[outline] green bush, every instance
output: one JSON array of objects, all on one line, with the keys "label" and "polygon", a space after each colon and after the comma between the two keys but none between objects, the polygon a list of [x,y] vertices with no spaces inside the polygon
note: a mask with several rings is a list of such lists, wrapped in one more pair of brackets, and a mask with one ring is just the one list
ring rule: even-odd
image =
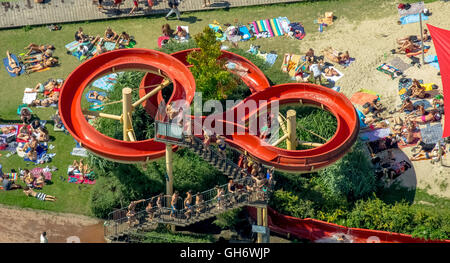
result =
[{"label": "green bush", "polygon": [[237,225],[241,224],[244,219],[240,216],[241,211],[242,213],[242,208],[237,208],[225,212],[220,214],[216,216],[216,220],[212,223],[223,229],[229,229],[233,230],[235,229]]},{"label": "green bush", "polygon": [[316,213],[314,208],[314,204],[312,201],[303,199],[293,194],[293,193],[281,190],[278,190],[274,192],[270,201],[271,207],[278,211],[278,212],[288,214],[296,217],[303,218],[314,218]]},{"label": "green bush", "polygon": [[358,141],[352,148],[352,150],[334,164],[326,168],[319,171],[318,184],[328,191],[333,196],[346,196],[349,201],[357,200],[368,196],[376,190],[376,178],[371,164],[368,158],[367,152],[363,150],[364,145]]}]

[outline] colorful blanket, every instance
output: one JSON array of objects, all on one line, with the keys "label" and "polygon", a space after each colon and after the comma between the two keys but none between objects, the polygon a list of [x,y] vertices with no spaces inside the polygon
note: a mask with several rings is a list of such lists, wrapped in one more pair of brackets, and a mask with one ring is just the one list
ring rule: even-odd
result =
[{"label": "colorful blanket", "polygon": [[398,92],[402,101],[406,99],[408,96],[408,92],[409,88],[412,84],[412,79],[408,78],[401,78],[399,81]]},{"label": "colorful blanket", "polygon": [[326,74],[324,73],[322,73],[322,76],[325,78],[334,82],[338,81],[338,80],[344,76],[344,74],[334,67],[328,67],[335,70],[339,75],[337,76],[326,76]]},{"label": "colorful blanket", "polygon": [[420,129],[422,139],[424,143],[437,143],[440,139],[441,143],[445,143],[442,137],[443,129],[442,125],[441,123],[437,123],[433,124],[434,123],[428,123],[425,127]]},{"label": "colorful blanket", "polygon": [[111,73],[113,74],[106,75],[94,81],[92,84],[94,87],[108,91],[112,91],[113,88],[117,81],[118,75],[117,73]]},{"label": "colorful blanket", "polygon": [[30,171],[32,175],[36,178],[40,176],[42,172],[44,174],[45,180],[50,181],[51,181],[52,177],[52,173],[49,171],[43,168],[39,167],[35,167]]},{"label": "colorful blanket", "polygon": [[375,69],[386,74],[392,77],[391,78],[391,79],[395,79],[397,77],[402,75],[403,73],[403,72],[396,68],[392,66],[385,63],[384,63]]},{"label": "colorful blanket", "polygon": [[222,42],[226,40],[226,34],[225,36],[224,31],[220,25],[216,24],[209,24],[209,26],[215,33],[216,31],[216,40],[218,40]]},{"label": "colorful blanket", "polygon": [[360,92],[362,91],[354,93],[350,99],[351,102],[358,105],[363,105],[368,102],[374,102],[372,101],[378,98],[378,96],[377,95],[371,94],[364,92]]},{"label": "colorful blanket", "polygon": [[387,137],[391,132],[389,128],[382,128],[384,129],[379,129],[368,131],[369,132],[360,133],[359,137],[363,140],[366,141],[370,141],[368,142],[374,141]]},{"label": "colorful blanket", "polygon": [[433,66],[434,67],[439,71],[440,71],[440,67],[438,61],[438,59],[436,55],[427,55],[425,58],[425,62],[429,65]]},{"label": "colorful blanket", "polygon": [[286,34],[290,32],[289,21],[286,17],[278,17],[280,18],[265,19],[263,20],[253,21],[248,24],[248,28],[255,34],[256,38],[267,38],[276,36],[280,36]]},{"label": "colorful blanket", "polygon": [[[93,103],[102,104],[102,101],[98,100],[99,99],[95,99],[89,98],[90,93],[91,94],[93,94],[94,91],[90,90],[92,91],[90,91],[85,95],[88,102]],[[98,95],[105,97],[107,96],[106,92],[100,91],[98,91]]]},{"label": "colorful blanket", "polygon": [[96,180],[92,180],[86,179],[86,177],[83,178],[85,179],[79,179],[81,178],[81,174],[76,174],[72,175],[69,175],[68,177],[68,181],[69,183],[82,184],[87,184],[91,185],[95,184]]}]

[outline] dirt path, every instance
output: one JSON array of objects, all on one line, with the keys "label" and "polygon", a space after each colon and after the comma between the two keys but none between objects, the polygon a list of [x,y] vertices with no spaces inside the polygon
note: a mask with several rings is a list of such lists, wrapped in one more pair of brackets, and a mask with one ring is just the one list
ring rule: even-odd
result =
[{"label": "dirt path", "polygon": [[38,243],[40,235],[43,231],[47,231],[47,236],[49,243],[65,243],[69,237],[78,237],[81,243],[104,243],[103,232],[103,221],[83,216],[71,214],[65,214],[28,209],[20,209],[4,206],[0,206],[0,242],[5,243]]}]

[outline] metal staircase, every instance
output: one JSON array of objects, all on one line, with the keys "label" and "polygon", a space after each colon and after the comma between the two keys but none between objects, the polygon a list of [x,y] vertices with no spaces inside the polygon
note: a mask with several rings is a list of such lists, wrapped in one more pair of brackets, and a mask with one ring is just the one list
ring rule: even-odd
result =
[{"label": "metal staircase", "polygon": [[[109,220],[105,222],[104,232],[106,237],[110,240],[116,240],[122,236],[139,231],[153,230],[157,227],[158,223],[169,224],[179,226],[187,226],[204,220],[233,209],[249,205],[266,205],[268,198],[268,193],[272,186],[270,185],[265,185],[261,187],[256,187],[250,174],[233,162],[217,152],[213,146],[205,147],[202,140],[194,136],[187,137],[180,134],[180,131],[173,132],[173,128],[179,129],[174,126],[170,126],[164,123],[159,123],[166,126],[162,126],[157,123],[157,130],[156,134],[163,134],[166,136],[160,137],[156,136],[156,141],[187,147],[203,159],[219,170],[230,178],[233,178],[236,188],[236,192],[229,192],[227,184],[218,186],[223,189],[224,194],[219,202],[216,188],[210,189],[192,196],[192,201],[193,205],[189,208],[185,208],[183,200],[180,196],[176,206],[177,211],[172,211],[170,205],[172,196],[164,195],[160,207],[156,204],[157,196],[148,199],[143,202],[135,209],[136,213],[133,219],[126,216],[128,209],[124,208],[113,211],[109,216]],[[197,196],[201,194],[203,202],[195,203]],[[150,209],[146,209],[150,203]]]}]

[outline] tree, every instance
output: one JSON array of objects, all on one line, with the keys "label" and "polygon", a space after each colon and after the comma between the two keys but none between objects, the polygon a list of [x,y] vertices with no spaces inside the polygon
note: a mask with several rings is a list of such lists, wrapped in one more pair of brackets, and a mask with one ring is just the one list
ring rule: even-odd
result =
[{"label": "tree", "polygon": [[229,72],[224,67],[224,61],[219,59],[222,53],[221,50],[221,43],[216,40],[215,32],[207,26],[203,31],[204,32],[193,36],[200,49],[200,51],[191,52],[187,57],[187,61],[193,66],[191,70],[196,82],[197,89],[203,93],[203,101],[213,99],[220,100],[225,99],[238,87],[238,80]]}]

